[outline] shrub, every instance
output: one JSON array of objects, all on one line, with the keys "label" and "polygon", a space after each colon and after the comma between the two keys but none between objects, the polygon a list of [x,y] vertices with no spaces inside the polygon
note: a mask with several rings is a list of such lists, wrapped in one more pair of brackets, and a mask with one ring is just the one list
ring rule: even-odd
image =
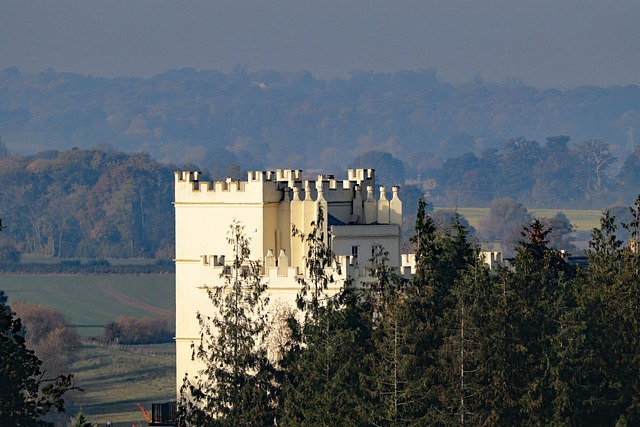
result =
[{"label": "shrub", "polygon": [[107,340],[117,340],[122,344],[154,344],[167,342],[171,342],[175,332],[170,328],[168,319],[163,317],[158,317],[154,318],[146,317],[139,319],[131,317],[120,316],[113,322],[111,322],[105,326],[104,335]]},{"label": "shrub", "polygon": [[16,264],[20,262],[20,253],[14,244],[7,242],[2,242],[0,245],[0,263],[7,264]]}]

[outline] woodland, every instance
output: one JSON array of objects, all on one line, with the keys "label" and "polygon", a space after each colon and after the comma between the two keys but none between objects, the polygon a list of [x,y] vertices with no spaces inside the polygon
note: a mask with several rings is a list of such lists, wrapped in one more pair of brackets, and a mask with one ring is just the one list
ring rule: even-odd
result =
[{"label": "woodland", "polygon": [[[354,71],[344,78],[320,79],[307,72],[252,71],[239,65],[229,72],[189,69],[171,70],[150,78],[106,78],[55,72],[28,73],[15,68],[0,70],[0,215],[9,226],[3,234],[0,259],[12,261],[25,254],[62,258],[172,258],[173,242],[172,182],[174,170],[200,170],[204,179],[243,178],[245,170],[303,169],[310,177],[323,173],[343,177],[348,167],[374,168],[379,185],[400,185],[406,221],[403,232],[408,240],[421,196],[437,207],[502,207],[503,211],[518,212],[532,208],[612,210],[622,217],[635,198],[640,180],[640,152],[635,146],[633,131],[640,128],[640,87],[635,85],[607,87],[534,88],[517,81],[488,82],[478,79],[455,85],[437,80],[434,70],[381,73]],[[520,215],[505,233],[489,229],[469,230],[483,240],[507,239],[513,243],[521,225],[531,218]]]},{"label": "woodland", "polygon": [[636,85],[603,87],[545,88],[531,87],[515,80],[492,82],[477,79],[455,85],[437,80],[434,70],[402,71],[391,73],[353,71],[346,78],[320,79],[307,72],[253,71],[239,65],[229,72],[189,69],[171,70],[150,78],[105,78],[53,71],[31,73],[12,68],[0,70],[0,133],[10,150],[17,154],[30,154],[49,149],[64,151],[76,147],[83,149],[108,146],[127,153],[144,151],[164,163],[195,163],[217,175],[222,175],[231,162],[249,170],[298,169],[317,170],[327,174],[340,174],[352,160],[368,151],[386,152],[405,162],[407,179],[428,178],[447,160],[472,152],[479,158],[491,158],[483,152],[493,149],[502,150],[509,139],[522,137],[543,144],[548,136],[569,135],[572,142],[603,141],[620,161],[634,151],[633,130],[640,129],[640,87]]},{"label": "woodland", "polygon": [[[154,258],[168,261],[173,258],[174,235],[173,196],[174,170],[203,170],[202,179],[247,179],[241,165],[231,162],[223,172],[216,173],[194,164],[179,165],[159,162],[144,152],[126,153],[104,148],[49,150],[30,155],[13,155],[0,142],[0,213],[6,227],[0,237],[0,261],[6,265],[19,263],[21,255],[60,258],[94,259],[90,264],[40,266],[43,273],[63,272],[75,268],[96,272],[111,268],[105,258]],[[376,180],[381,184],[405,182],[400,191],[405,219],[404,230],[407,240],[411,235],[419,198],[424,198],[434,205],[451,208],[448,213],[435,212],[436,220],[449,215],[459,206],[485,206],[490,208],[489,219],[477,230],[469,228],[470,234],[484,241],[503,240],[511,251],[518,239],[521,227],[533,219],[526,208],[549,206],[555,208],[591,205],[602,211],[608,209],[620,219],[628,220],[627,210],[640,183],[640,150],[628,155],[617,173],[608,168],[614,159],[605,143],[593,141],[571,145],[569,137],[550,137],[544,145],[520,138],[509,140],[502,149],[479,158],[471,153],[447,160],[440,169],[433,169],[430,190],[423,183],[406,179],[406,163],[386,152],[370,151],[359,156],[348,166],[376,168]],[[574,250],[569,238],[573,228],[565,216],[545,219],[554,229],[551,241],[557,249]],[[145,272],[144,267],[129,267],[130,272]],[[153,268],[164,271],[168,267],[165,263]]]},{"label": "woodland", "polygon": [[336,295],[326,291],[333,278],[322,270],[333,259],[321,236],[321,215],[312,233],[299,236],[309,245],[306,263],[311,274],[300,281],[297,303],[301,316],[283,308],[273,320],[265,317],[268,284],[259,280],[259,267],[248,260],[248,241],[240,223],[232,225],[228,237],[235,250],[234,266],[223,286],[208,293],[218,315],[198,315],[203,343],[194,346],[193,356],[206,367],[184,379],[179,410],[181,425],[252,425],[499,426],[511,425],[598,426],[628,426],[640,424],[639,395],[640,320],[637,306],[640,296],[639,249],[640,197],[630,210],[633,219],[625,226],[632,236],[628,242],[619,240],[613,215],[605,213],[589,244],[587,267],[569,265],[564,254],[548,245],[549,229],[536,219],[523,229],[511,267],[490,271],[482,263],[466,229],[455,216],[443,227],[438,227],[421,200],[411,241],[416,253],[417,271],[409,281],[386,264],[386,255],[381,248],[373,255],[372,282],[356,288],[346,283]]}]

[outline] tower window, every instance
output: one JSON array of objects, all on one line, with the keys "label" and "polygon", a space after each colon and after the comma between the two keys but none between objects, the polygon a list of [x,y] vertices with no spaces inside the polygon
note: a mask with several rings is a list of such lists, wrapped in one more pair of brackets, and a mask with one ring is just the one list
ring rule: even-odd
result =
[{"label": "tower window", "polygon": [[351,254],[354,266],[358,266],[359,264],[359,246],[356,245],[351,247]]}]

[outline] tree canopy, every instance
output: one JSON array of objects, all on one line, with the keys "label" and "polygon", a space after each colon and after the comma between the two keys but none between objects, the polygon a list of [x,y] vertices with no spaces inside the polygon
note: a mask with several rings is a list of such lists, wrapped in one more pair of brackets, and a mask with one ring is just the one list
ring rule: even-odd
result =
[{"label": "tree canopy", "polygon": [[[287,326],[289,333],[281,341],[280,358],[275,376],[267,375],[276,391],[262,388],[262,398],[279,394],[272,407],[255,405],[252,409],[276,416],[277,425],[541,425],[580,426],[637,425],[640,421],[638,386],[640,359],[640,334],[637,304],[640,294],[638,240],[640,233],[640,201],[639,197],[626,224],[632,239],[624,242],[618,238],[616,220],[609,211],[603,215],[600,228],[593,230],[586,269],[570,264],[562,252],[551,246],[552,230],[543,219],[531,219],[521,227],[511,264],[491,271],[480,260],[478,247],[468,239],[468,231],[455,213],[447,218],[448,223],[437,225],[424,200],[419,203],[412,242],[416,251],[416,274],[410,279],[400,276],[398,271],[388,266],[385,252],[379,246],[372,255],[371,280],[357,289],[347,282],[337,294],[324,293],[330,277],[322,267],[300,283],[300,316],[291,313]],[[313,266],[326,265],[332,255],[314,232],[302,236],[309,244],[308,262]],[[255,376],[272,372],[273,365],[263,372],[254,364]],[[215,383],[206,383],[201,390],[215,389]],[[224,419],[231,405],[218,412]]]}]

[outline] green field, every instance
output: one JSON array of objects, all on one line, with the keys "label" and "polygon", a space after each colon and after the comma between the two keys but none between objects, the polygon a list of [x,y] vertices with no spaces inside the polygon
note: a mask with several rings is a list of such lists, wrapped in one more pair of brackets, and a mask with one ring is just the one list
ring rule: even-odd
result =
[{"label": "green field", "polygon": [[[158,276],[147,275],[133,276],[98,276],[88,275],[60,276],[0,275],[0,288],[6,291],[10,301],[22,301],[49,306],[62,312],[83,337],[102,335],[105,324],[114,320],[120,315],[136,317],[148,317],[167,316],[173,324],[175,317],[175,279],[174,275]],[[135,403],[140,402],[150,412],[152,403],[163,403],[175,399],[175,344],[169,343],[156,346],[143,346],[162,353],[165,357],[160,357],[86,345],[80,350],[72,371],[77,377],[79,386],[86,392],[76,394],[68,400],[67,414],[74,415],[82,410],[91,422],[102,425],[111,420],[114,426],[146,425],[143,415]]]},{"label": "green field", "polygon": [[[554,216],[559,212],[565,214],[572,224],[576,227],[576,231],[588,231],[599,226],[599,222],[602,212],[595,210],[577,210],[555,209],[529,209],[529,212],[536,217],[545,217],[550,218]],[[489,208],[457,208],[457,211],[466,218],[471,226],[478,229],[481,220],[488,216],[489,212]],[[438,209],[445,209],[443,208],[435,208]]]},{"label": "green field", "polygon": [[42,276],[20,275],[4,275],[0,276],[0,289],[4,289],[9,298],[9,303],[14,300],[49,306],[63,312],[71,324],[76,326],[82,336],[94,336],[101,335],[105,325],[121,315],[132,317],[153,317],[164,316],[175,320],[175,275],[107,276],[77,275],[65,276],[52,275]]},{"label": "green field", "polygon": [[67,413],[72,416],[82,411],[90,422],[104,426],[110,420],[114,427],[135,425],[146,426],[145,418],[136,403],[140,402],[150,414],[152,404],[175,400],[175,359],[157,357],[86,345],[78,353],[78,360],[73,366],[79,386],[85,390],[81,393],[75,393],[68,402]]}]

